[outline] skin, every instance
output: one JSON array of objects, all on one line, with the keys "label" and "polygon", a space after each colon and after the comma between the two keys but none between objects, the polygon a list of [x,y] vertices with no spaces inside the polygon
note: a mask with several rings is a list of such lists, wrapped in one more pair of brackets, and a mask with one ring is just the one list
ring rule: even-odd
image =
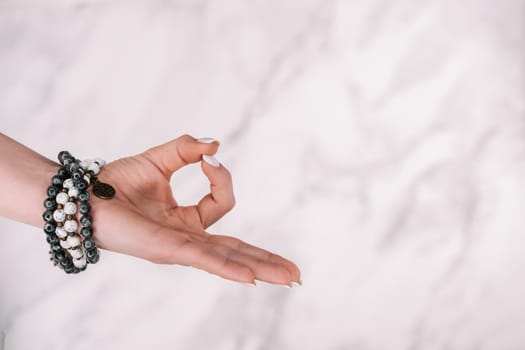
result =
[{"label": "skin", "polygon": [[[223,165],[215,167],[202,160],[202,154],[211,155],[217,153],[219,142],[203,143],[188,135],[183,135],[174,140],[134,156],[119,159],[106,165],[98,176],[99,180],[110,184],[116,189],[116,196],[110,200],[104,200],[92,195],[90,201],[94,223],[94,239],[99,248],[130,255],[160,264],[176,264],[194,267],[233,281],[252,284],[257,280],[282,285],[301,284],[300,271],[294,263],[276,254],[249,244],[231,236],[212,234],[206,231],[208,227],[225,215],[235,204],[231,175]],[[46,189],[60,165],[0,133],[0,199],[0,215],[41,228],[43,224],[42,215]],[[198,162],[210,183],[210,192],[194,206],[179,206],[173,194],[169,181],[172,174],[183,166]],[[23,199],[16,189],[25,188]]]}]

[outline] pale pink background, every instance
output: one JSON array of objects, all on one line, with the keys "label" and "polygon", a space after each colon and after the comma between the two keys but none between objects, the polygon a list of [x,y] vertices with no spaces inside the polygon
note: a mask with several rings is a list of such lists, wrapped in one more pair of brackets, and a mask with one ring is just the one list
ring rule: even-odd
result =
[{"label": "pale pink background", "polygon": [[[217,158],[233,171],[238,206],[210,231],[235,235],[295,260],[303,271],[304,287],[291,290],[265,285],[252,288],[222,280],[201,271],[175,266],[161,266],[104,251],[101,263],[76,277],[65,276],[48,264],[45,237],[38,229],[0,220],[0,329],[5,330],[5,350],[113,350],[117,349],[316,350],[478,349],[511,350],[525,349],[525,216],[525,3],[521,0],[326,1],[92,0],[4,0],[0,2],[0,129],[52,158],[65,147],[80,157],[103,156],[109,160],[135,152],[185,133],[218,138],[222,144]],[[193,202],[207,191],[207,183],[196,166],[177,173],[172,184],[182,203]]]}]

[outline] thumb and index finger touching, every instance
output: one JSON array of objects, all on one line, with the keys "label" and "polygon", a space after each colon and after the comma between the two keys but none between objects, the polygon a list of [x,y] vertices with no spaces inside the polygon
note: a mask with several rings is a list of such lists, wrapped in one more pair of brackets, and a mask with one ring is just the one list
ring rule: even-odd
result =
[{"label": "thumb and index finger touching", "polygon": [[[203,138],[197,139],[189,135],[182,135],[176,139],[148,150],[145,153],[148,157],[160,170],[167,179],[177,170],[187,165],[201,161],[201,167],[210,182],[210,192],[201,199],[195,207],[198,212],[203,227],[206,228],[224,216],[235,204],[231,174],[213,155],[218,151],[219,142],[211,138]],[[228,258],[200,244],[193,244],[194,251],[188,249],[187,261],[195,260],[194,264],[201,268],[229,279],[249,281],[257,274],[264,275],[265,279],[277,283],[289,284],[288,279],[300,281],[299,269],[291,262],[281,257],[227,236],[217,236],[218,244],[241,254],[236,250],[242,250],[242,256],[250,263],[235,261],[235,257]],[[209,253],[205,257],[202,253],[205,249]],[[281,273],[287,270],[286,277]],[[197,255],[200,259],[194,260]]]},{"label": "thumb and index finger touching", "polygon": [[201,161],[201,167],[210,184],[210,192],[203,197],[195,207],[198,212],[203,227],[206,228],[213,224],[231,210],[235,204],[232,180],[230,172],[213,156],[217,151],[220,143],[216,140],[211,138],[201,138],[197,139],[189,135],[182,135],[174,140],[150,149],[145,152],[148,156],[162,172],[167,179],[177,170],[187,165]]}]

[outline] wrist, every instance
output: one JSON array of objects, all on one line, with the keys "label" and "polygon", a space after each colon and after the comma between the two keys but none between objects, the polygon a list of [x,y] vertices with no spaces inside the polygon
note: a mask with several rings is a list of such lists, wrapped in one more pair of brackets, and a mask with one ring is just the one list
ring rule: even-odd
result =
[{"label": "wrist", "polygon": [[42,217],[42,213],[44,209],[43,203],[47,196],[46,192],[50,184],[51,179],[57,172],[59,168],[59,164],[43,158],[42,161],[34,165],[28,175],[21,178],[20,181],[24,183],[24,191],[17,191],[16,187],[11,190],[16,192],[10,196],[21,196],[22,198],[14,201],[13,205],[11,205],[6,216],[14,220],[22,222],[36,227],[41,228],[43,224]]},{"label": "wrist", "polygon": [[37,227],[42,227],[42,217],[43,203],[46,197],[46,191],[51,178],[59,168],[59,164],[48,159],[4,135],[0,134],[0,144],[1,148],[0,157],[0,194],[3,198],[0,202],[0,215],[10,219],[28,224]]}]

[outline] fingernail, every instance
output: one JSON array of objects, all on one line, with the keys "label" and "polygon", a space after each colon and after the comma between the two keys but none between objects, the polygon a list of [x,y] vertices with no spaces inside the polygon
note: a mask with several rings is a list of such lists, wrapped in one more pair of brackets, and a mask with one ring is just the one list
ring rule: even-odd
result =
[{"label": "fingernail", "polygon": [[205,137],[197,139],[198,142],[203,143],[208,143],[219,142],[216,139],[208,137]]},{"label": "fingernail", "polygon": [[256,285],[255,281],[253,282],[242,282],[243,284],[253,287],[257,286]]},{"label": "fingernail", "polygon": [[292,289],[292,286],[287,284],[279,284],[279,286],[290,289],[291,287]]},{"label": "fingernail", "polygon": [[291,282],[293,287],[299,287],[303,284],[302,283],[301,281],[297,282],[295,281],[293,281]]},{"label": "fingernail", "polygon": [[219,161],[214,157],[209,155],[203,154],[202,158],[205,162],[214,167],[219,167],[220,165]]}]

